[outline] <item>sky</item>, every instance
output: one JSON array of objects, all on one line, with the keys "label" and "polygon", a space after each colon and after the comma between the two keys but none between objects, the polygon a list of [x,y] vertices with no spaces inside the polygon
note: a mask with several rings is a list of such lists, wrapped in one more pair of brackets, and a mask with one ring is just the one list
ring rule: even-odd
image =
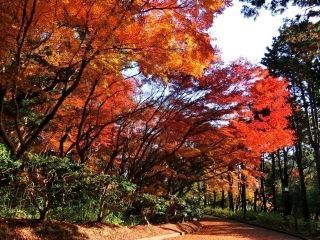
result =
[{"label": "sky", "polygon": [[210,34],[213,39],[213,45],[217,45],[221,52],[223,61],[228,62],[233,61],[241,57],[245,58],[253,63],[259,63],[265,52],[267,46],[271,46],[273,37],[278,35],[278,30],[283,24],[283,17],[293,18],[301,9],[295,7],[291,7],[283,15],[272,16],[270,12],[266,11],[261,11],[259,17],[255,20],[252,18],[245,18],[241,13],[241,4],[234,0],[234,5],[226,9],[223,14],[219,15],[214,21],[213,26],[210,30]]}]

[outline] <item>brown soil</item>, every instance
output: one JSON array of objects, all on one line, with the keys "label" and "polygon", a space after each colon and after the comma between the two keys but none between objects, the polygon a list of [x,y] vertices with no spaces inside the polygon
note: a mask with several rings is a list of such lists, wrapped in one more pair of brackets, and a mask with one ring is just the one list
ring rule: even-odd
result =
[{"label": "brown soil", "polygon": [[140,225],[132,227],[121,227],[97,223],[79,224],[73,224],[62,222],[40,222],[32,220],[23,220],[5,219],[0,221],[0,240],[132,240],[141,238],[180,232],[193,232],[199,228],[199,224],[195,223],[166,224],[154,226]]}]

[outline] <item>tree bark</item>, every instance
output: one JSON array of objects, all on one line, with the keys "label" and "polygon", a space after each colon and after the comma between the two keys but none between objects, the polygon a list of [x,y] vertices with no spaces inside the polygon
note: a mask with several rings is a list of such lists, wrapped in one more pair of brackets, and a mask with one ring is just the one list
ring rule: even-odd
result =
[{"label": "tree bark", "polygon": [[253,208],[254,212],[257,212],[257,204],[258,196],[259,192],[258,194],[258,189],[256,189],[254,193],[254,203]]},{"label": "tree bark", "polygon": [[[265,180],[263,175],[261,178],[261,185],[260,192],[262,199],[262,209],[265,213],[267,210],[267,204],[265,190]],[[261,171],[264,175],[265,170],[265,166],[264,157],[263,155],[261,158]]]},{"label": "tree bark", "polygon": [[308,204],[307,195],[306,189],[305,180],[302,163],[302,152],[301,143],[298,139],[296,146],[296,152],[295,150],[297,166],[299,174],[300,189],[302,204],[302,211],[303,217],[306,222],[308,222],[310,218],[309,208]]},{"label": "tree bark", "polygon": [[234,212],[234,205],[233,192],[232,191],[228,191],[228,195],[229,205],[229,210],[233,212]]},{"label": "tree bark", "polygon": [[[278,159],[279,169],[282,187],[282,200],[284,208],[284,212],[283,210],[284,216],[286,216],[291,215],[292,209],[292,204],[290,196],[289,187],[289,179],[288,168],[287,166],[288,162],[287,151],[283,149],[282,151],[283,153],[283,161],[281,161],[281,158],[280,151],[278,151]],[[281,162],[283,162],[283,168],[281,163]]]},{"label": "tree bark", "polygon": [[224,209],[225,207],[225,192],[222,188],[221,197],[221,208]]},{"label": "tree bark", "polygon": [[[229,209],[230,211],[234,212],[234,204],[233,189],[233,178],[231,172],[230,174],[229,172],[228,177],[229,186],[228,193]],[[228,169],[231,171],[232,171],[232,169]]]},{"label": "tree bark", "polygon": [[217,196],[216,191],[214,191],[213,194],[213,199],[212,206],[214,210],[216,207],[216,198],[217,198],[216,194]]},{"label": "tree bark", "polygon": [[46,220],[47,218],[48,209],[43,209],[39,211],[40,215],[39,220],[42,221]]},{"label": "tree bark", "polygon": [[277,204],[276,187],[276,166],[275,157],[273,153],[271,154],[272,166],[272,177],[271,175],[272,181],[271,189],[272,193],[272,198],[273,212],[277,212],[278,208]]},{"label": "tree bark", "polygon": [[[241,199],[242,209],[244,217],[246,216],[247,208],[247,204],[246,200],[247,202],[246,195],[246,177],[242,172],[241,174]],[[241,167],[244,171],[245,169],[245,167],[242,163]]]}]

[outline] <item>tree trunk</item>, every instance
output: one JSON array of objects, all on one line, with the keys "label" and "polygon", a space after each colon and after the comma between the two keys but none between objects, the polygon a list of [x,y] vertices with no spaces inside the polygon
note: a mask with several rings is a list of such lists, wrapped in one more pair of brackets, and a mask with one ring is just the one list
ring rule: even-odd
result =
[{"label": "tree trunk", "polygon": [[[317,195],[316,204],[317,208],[316,211],[320,213],[320,156],[319,145],[320,141],[319,136],[320,136],[319,131],[319,121],[318,112],[319,100],[317,92],[315,87],[312,82],[308,82],[307,88],[302,81],[298,81],[296,85],[300,88],[303,110],[305,121],[306,132],[310,143],[313,149],[314,161],[316,165],[316,171],[317,181],[316,185]],[[296,119],[297,124],[300,119]]]},{"label": "tree trunk", "polygon": [[216,191],[214,191],[213,194],[213,201],[212,206],[214,210],[216,207],[216,198],[217,198],[216,194],[217,196]]},{"label": "tree trunk", "polygon": [[222,188],[221,197],[221,208],[224,209],[225,207],[225,192]]},{"label": "tree trunk", "polygon": [[[233,189],[233,178],[231,172],[228,174],[228,178],[229,186],[228,193],[229,209],[230,211],[234,212],[234,204]],[[231,171],[234,169],[230,168],[229,167],[229,171]]]},{"label": "tree trunk", "polygon": [[97,216],[97,220],[96,221],[100,223],[102,222],[103,218],[103,212],[101,210],[100,208]]},{"label": "tree trunk", "polygon": [[[263,175],[261,178],[261,185],[260,192],[262,199],[262,209],[265,213],[267,210],[267,204],[265,190],[265,180]],[[264,175],[265,169],[264,164],[265,166],[264,160],[264,156],[262,156],[261,159],[261,171]]]},{"label": "tree trunk", "polygon": [[234,205],[233,192],[229,191],[228,192],[229,207],[229,210],[233,212],[234,212]]},{"label": "tree trunk", "polygon": [[273,212],[277,212],[278,208],[277,204],[276,187],[276,167],[275,158],[274,154],[271,154],[272,166],[272,184],[271,188],[272,194],[272,201],[273,209],[272,207]]},{"label": "tree trunk", "polygon": [[254,203],[253,208],[254,212],[257,212],[257,207],[258,193],[258,189],[256,189],[254,193]]},{"label": "tree trunk", "polygon": [[47,215],[49,208],[47,207],[42,208],[44,209],[39,209],[39,215],[40,213],[39,220],[42,221],[47,220]]},{"label": "tree trunk", "polygon": [[288,165],[287,151],[283,149],[282,151],[283,153],[283,168],[281,162],[281,158],[280,151],[278,151],[278,159],[279,169],[282,187],[282,200],[284,208],[284,216],[286,216],[291,215],[292,209],[292,204],[290,196],[289,187],[289,177],[287,163]]},{"label": "tree trunk", "polygon": [[296,145],[296,150],[295,155],[296,153],[296,159],[299,175],[300,188],[302,203],[302,211],[303,217],[306,222],[308,222],[310,218],[309,208],[308,204],[307,195],[306,189],[305,180],[302,163],[302,152],[301,143],[299,140]]},{"label": "tree trunk", "polygon": [[97,222],[102,222],[104,215],[105,198],[105,197],[107,190],[107,186],[104,186],[101,193],[100,194],[99,205],[97,217]]},{"label": "tree trunk", "polygon": [[319,146],[315,146],[317,147],[314,147],[314,157],[316,165],[317,179],[317,189],[316,187],[317,192],[317,196],[318,196],[316,200],[316,213],[319,217],[320,207],[320,153]]},{"label": "tree trunk", "polygon": [[204,206],[208,206],[208,196],[206,183],[207,182],[203,181],[203,188],[204,202]]},{"label": "tree trunk", "polygon": [[241,185],[241,196],[242,210],[244,214],[245,216],[247,211],[246,195],[246,185],[247,184],[243,183]]},{"label": "tree trunk", "polygon": [[[247,209],[246,194],[246,178],[244,174],[242,172],[241,174],[241,199],[242,209],[244,217],[246,216]],[[244,165],[242,164],[241,166],[243,170],[245,169]]]}]

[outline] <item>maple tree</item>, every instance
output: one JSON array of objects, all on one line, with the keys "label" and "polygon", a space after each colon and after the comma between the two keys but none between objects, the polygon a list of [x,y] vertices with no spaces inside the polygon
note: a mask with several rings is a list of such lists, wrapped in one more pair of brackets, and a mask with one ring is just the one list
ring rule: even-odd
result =
[{"label": "maple tree", "polygon": [[273,152],[280,148],[287,146],[292,145],[294,140],[294,135],[292,130],[288,129],[289,125],[289,120],[288,118],[291,114],[291,107],[288,100],[289,95],[287,89],[287,82],[279,80],[270,76],[266,76],[265,78],[257,81],[251,89],[248,105],[248,110],[243,112],[240,120],[234,123],[235,127],[242,133],[247,145],[252,151],[256,151],[261,153],[266,152]]},{"label": "maple tree", "polygon": [[0,1],[2,40],[5,44],[1,46],[1,126],[0,131],[3,141],[14,155],[21,156],[28,150],[66,102],[80,86],[100,81],[101,86],[108,86],[113,79],[123,78],[122,71],[127,68],[138,67],[144,75],[151,75],[166,78],[170,72],[183,72],[196,76],[200,76],[205,68],[214,60],[215,56],[206,30],[211,26],[213,14],[221,11],[228,2],[224,1],[152,1],[148,0],[134,1],[115,1],[111,0],[99,1],[70,1],[64,0],[52,1],[27,0],[23,1]]},{"label": "maple tree", "polygon": [[[284,80],[280,80],[270,76],[267,71],[260,68],[251,69],[251,77],[245,86],[243,92],[243,105],[237,112],[236,117],[230,119],[230,124],[223,128],[223,132],[228,139],[212,157],[221,165],[215,165],[212,177],[219,176],[216,180],[212,179],[222,190],[221,194],[222,202],[224,202],[225,192],[228,192],[229,206],[232,211],[235,209],[233,197],[234,191],[238,194],[242,205],[241,207],[245,214],[247,207],[247,196],[254,198],[254,204],[256,204],[258,194],[262,196],[265,211],[267,202],[264,187],[264,154],[273,152],[286,146],[291,146],[294,142],[294,132],[289,129],[289,117],[291,114],[291,108],[288,97],[287,84]],[[239,185],[238,190],[234,185],[234,181]],[[219,160],[219,152],[223,157]],[[261,193],[256,192],[259,187]],[[245,76],[245,71],[240,73]],[[258,179],[260,179],[260,183],[258,185]],[[251,195],[254,191],[254,196]]]},{"label": "maple tree", "polygon": [[[169,83],[164,85],[160,82],[154,82],[148,87],[149,94],[153,95],[152,89],[161,94],[151,97],[145,104],[152,106],[139,111],[135,114],[121,120],[115,130],[114,139],[110,146],[111,150],[106,158],[105,171],[109,172],[118,171],[140,186],[145,186],[144,191],[159,191],[163,194],[177,194],[181,195],[200,179],[213,179],[222,174],[238,170],[236,166],[245,164],[247,177],[254,176],[259,177],[257,167],[260,163],[260,155],[265,152],[272,151],[283,146],[290,145],[293,139],[291,131],[287,129],[288,122],[286,117],[290,114],[290,106],[286,103],[287,94],[285,83],[270,77],[263,80],[266,75],[264,70],[239,62],[227,67],[221,67],[217,65],[204,76],[196,81],[190,76],[172,75]],[[249,105],[257,109],[262,107],[262,103],[269,104],[272,111],[272,120],[266,118],[264,122],[264,129],[258,129],[256,124],[238,121],[239,116],[250,116]],[[255,145],[249,139],[251,133],[257,135],[263,131],[272,139],[268,140],[261,135],[260,143],[272,145],[267,147]],[[268,86],[277,87],[278,91],[270,96]],[[278,142],[281,134],[289,140]],[[278,111],[283,112],[277,116]],[[253,182],[253,178],[249,181]]]},{"label": "maple tree", "polygon": [[[288,9],[291,5],[297,6],[303,9],[304,8],[302,15],[304,15],[308,18],[311,17],[315,17],[319,16],[320,13],[318,8],[317,8],[319,5],[319,1],[315,0],[316,1],[304,0],[281,0],[283,1],[273,0],[269,1],[263,0],[239,0],[239,1],[244,3],[242,10],[242,13],[249,17],[255,16],[256,18],[259,14],[260,9],[267,9],[273,13],[273,14],[282,13]],[[299,18],[302,16],[300,14],[296,16]]]}]

